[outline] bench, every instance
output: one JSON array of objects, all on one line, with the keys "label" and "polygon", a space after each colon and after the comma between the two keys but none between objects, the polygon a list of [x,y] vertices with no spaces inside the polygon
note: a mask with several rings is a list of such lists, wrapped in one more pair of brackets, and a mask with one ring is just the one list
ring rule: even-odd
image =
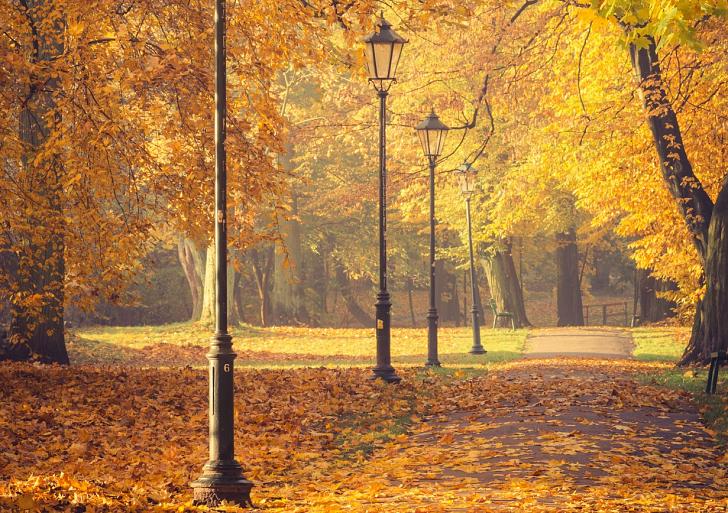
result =
[{"label": "bench", "polygon": [[711,353],[710,368],[709,366],[708,377],[705,390],[707,394],[715,394],[718,380],[718,374],[721,363],[728,361],[728,353],[725,351],[719,351]]},{"label": "bench", "polygon": [[497,328],[497,323],[499,319],[509,319],[513,330],[515,329],[514,315],[510,312],[499,312],[497,308],[497,304],[495,299],[491,298],[489,304],[494,316],[493,325],[493,329]]}]

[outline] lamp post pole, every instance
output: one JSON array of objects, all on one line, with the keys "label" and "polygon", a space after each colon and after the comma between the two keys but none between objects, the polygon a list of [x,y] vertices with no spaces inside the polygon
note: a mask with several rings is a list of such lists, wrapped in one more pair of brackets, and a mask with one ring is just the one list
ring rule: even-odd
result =
[{"label": "lamp post pole", "polygon": [[377,91],[380,102],[379,117],[379,265],[379,291],[376,297],[376,326],[377,354],[376,365],[373,371],[374,376],[390,383],[398,383],[401,379],[391,365],[391,299],[387,287],[387,259],[386,236],[387,227],[386,208],[386,187],[387,183],[386,170],[386,102],[388,94],[386,89],[382,88]]},{"label": "lamp post pole", "polygon": [[466,203],[466,212],[468,231],[469,254],[470,262],[471,291],[472,295],[472,307],[471,311],[472,315],[473,345],[470,351],[471,354],[484,354],[487,352],[481,344],[480,331],[480,327],[479,316],[480,312],[479,295],[474,260],[472,234],[471,217],[471,196],[468,192],[465,197]]},{"label": "lamp post pole", "polygon": [[225,146],[226,132],[226,67],[225,0],[215,0],[215,101],[216,105],[215,120],[215,203],[216,313],[215,319],[216,330],[207,355],[209,363],[209,459],[203,468],[202,475],[192,484],[195,503],[216,506],[222,501],[228,501],[243,506],[252,505],[250,495],[252,483],[243,476],[242,467],[234,458],[234,436],[233,366],[236,355],[232,348],[232,337],[228,334],[227,311],[227,249],[226,160]]},{"label": "lamp post pole", "polygon": [[438,315],[436,305],[436,280],[435,257],[435,228],[436,224],[435,211],[435,178],[436,156],[429,156],[430,188],[430,209],[429,213],[430,219],[430,279],[429,302],[429,308],[427,316],[428,324],[428,355],[426,366],[440,367],[441,364],[438,358],[438,338],[437,334],[438,324]]},{"label": "lamp post pole", "polygon": [[376,297],[376,365],[373,369],[373,378],[378,378],[390,383],[396,383],[401,380],[391,365],[391,339],[390,335],[391,313],[391,298],[387,288],[387,267],[386,244],[387,221],[386,216],[386,104],[389,88],[396,79],[396,71],[403,47],[407,40],[398,35],[384,18],[382,13],[376,23],[375,32],[364,38],[366,62],[369,80],[377,91],[379,100],[379,291]]},{"label": "lamp post pole", "polygon": [[429,207],[430,225],[430,282],[429,307],[427,315],[428,325],[428,355],[426,366],[438,367],[441,365],[438,358],[438,338],[437,334],[438,324],[438,316],[436,304],[435,233],[436,222],[435,211],[435,169],[438,156],[442,154],[445,139],[449,128],[438,118],[433,109],[426,119],[415,127],[423,149],[424,155],[428,158],[430,186],[430,203]]}]

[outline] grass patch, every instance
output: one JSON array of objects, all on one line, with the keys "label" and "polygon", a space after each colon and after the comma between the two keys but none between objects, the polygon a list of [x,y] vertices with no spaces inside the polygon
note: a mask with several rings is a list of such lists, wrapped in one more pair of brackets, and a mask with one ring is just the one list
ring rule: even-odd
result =
[{"label": "grass patch", "polygon": [[[349,329],[282,327],[259,328],[244,326],[232,330],[235,350],[240,354],[235,365],[246,367],[284,368],[320,366],[333,367],[371,367],[376,349],[374,331],[370,329]],[[177,323],[160,326],[124,327],[94,327],[75,330],[69,349],[72,360],[77,363],[106,364],[136,364],[148,366],[164,366],[205,365],[204,350],[208,345],[213,332],[209,327],[196,323]],[[470,355],[468,351],[472,344],[472,331],[469,327],[439,328],[438,336],[440,359],[443,365],[459,367],[477,367],[520,357],[524,349],[527,330],[481,329],[482,342],[488,353],[484,355]],[[425,363],[427,352],[427,332],[425,328],[393,328],[392,333],[392,361],[397,366],[418,366]]]},{"label": "grass patch", "polygon": [[720,443],[724,445],[728,445],[728,369],[724,368],[718,379],[717,394],[709,395],[704,392],[707,380],[707,369],[684,369],[674,368],[662,371],[639,376],[639,380],[644,383],[654,384],[673,389],[683,390],[691,393],[694,401],[698,407],[705,425],[715,433]]},{"label": "grass patch", "polygon": [[[672,368],[667,370],[646,374],[639,377],[640,381],[665,387],[689,392],[698,408],[706,426],[715,432],[721,444],[728,445],[728,369],[724,369],[720,375],[716,395],[709,395],[705,393],[707,378],[707,368],[691,369]],[[643,327],[633,329],[632,334],[635,347],[633,355],[636,359],[646,361],[660,361],[677,362],[682,355],[690,333],[690,327]]]},{"label": "grass patch", "polygon": [[684,327],[639,327],[631,330],[634,346],[633,356],[638,360],[647,361],[677,361],[682,354],[687,343],[687,339],[691,329]]}]

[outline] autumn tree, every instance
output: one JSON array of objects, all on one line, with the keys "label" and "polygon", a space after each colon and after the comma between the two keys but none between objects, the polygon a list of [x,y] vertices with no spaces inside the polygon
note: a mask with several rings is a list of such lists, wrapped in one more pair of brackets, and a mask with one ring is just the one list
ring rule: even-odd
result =
[{"label": "autumn tree", "polygon": [[[204,243],[211,223],[212,191],[212,68],[212,5],[172,1],[162,5],[148,0],[122,4],[113,1],[71,2],[60,0],[7,2],[0,2],[0,19],[9,20],[0,40],[2,111],[18,124],[0,131],[2,210],[0,289],[11,305],[13,347],[46,360],[66,363],[62,323],[65,303],[90,308],[101,298],[119,302],[125,293],[125,287],[139,271],[139,261],[164,228]],[[236,4],[230,10],[229,51],[230,66],[229,193],[231,205],[235,205],[232,231],[235,246],[244,248],[254,237],[256,207],[282,185],[274,157],[281,149],[280,119],[271,85],[280,70],[316,54],[300,43],[314,31],[323,31],[336,22],[335,12],[329,17],[330,4],[308,6],[268,2],[251,9]]]},{"label": "autumn tree", "polygon": [[[666,189],[675,202],[688,230],[702,270],[701,280],[704,284],[704,294],[697,304],[692,336],[681,363],[705,360],[711,351],[725,348],[728,341],[728,327],[724,313],[728,300],[726,281],[728,266],[728,241],[726,234],[728,187],[724,170],[715,176],[710,169],[711,163],[705,162],[702,175],[715,181],[706,186],[696,173],[693,159],[689,155],[684,131],[678,118],[678,110],[703,110],[701,117],[707,120],[713,117],[709,106],[714,97],[720,98],[723,83],[705,72],[711,69],[711,53],[723,47],[726,10],[717,2],[624,2],[616,1],[589,8],[595,15],[605,19],[620,30],[628,46],[631,65],[637,84],[658,164]],[[676,79],[665,75],[663,69],[666,61],[660,59],[660,50],[669,55],[679,53],[692,60],[690,64],[673,63],[679,74]],[[707,47],[704,57],[697,51],[701,45]],[[696,99],[706,89],[704,101]]]}]

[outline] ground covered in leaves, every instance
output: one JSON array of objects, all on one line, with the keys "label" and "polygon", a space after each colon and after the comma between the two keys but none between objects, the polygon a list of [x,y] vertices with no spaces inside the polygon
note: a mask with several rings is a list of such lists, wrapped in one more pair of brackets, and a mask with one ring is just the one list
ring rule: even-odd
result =
[{"label": "ground covered in leaves", "polygon": [[[275,512],[396,511],[463,511],[724,512],[728,506],[728,471],[725,454],[703,424],[689,393],[657,385],[645,376],[669,368],[665,363],[531,360],[503,363],[487,371],[428,372],[405,368],[401,385],[389,386],[370,381],[367,369],[241,369],[236,376],[236,448],[248,478],[255,482],[253,499],[258,509]],[[151,369],[79,366],[65,369],[13,364],[0,366],[0,508],[15,511],[194,511],[189,484],[199,473],[206,456],[206,372],[201,369]]]}]

